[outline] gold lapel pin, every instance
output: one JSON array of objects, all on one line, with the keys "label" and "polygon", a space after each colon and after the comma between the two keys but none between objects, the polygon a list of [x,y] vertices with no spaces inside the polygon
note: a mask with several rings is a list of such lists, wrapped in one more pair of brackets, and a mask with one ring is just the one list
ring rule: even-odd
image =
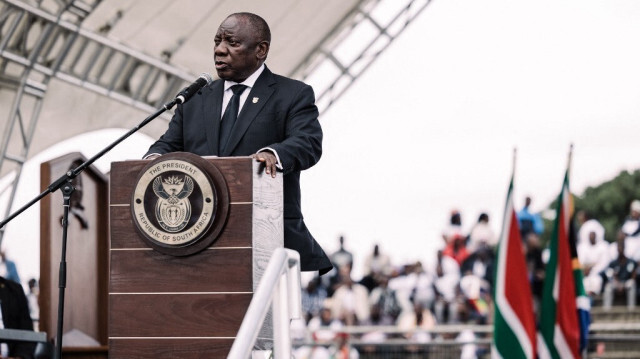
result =
[{"label": "gold lapel pin", "polygon": [[253,97],[252,102],[253,103],[255,104],[258,103],[259,99],[258,97]]}]

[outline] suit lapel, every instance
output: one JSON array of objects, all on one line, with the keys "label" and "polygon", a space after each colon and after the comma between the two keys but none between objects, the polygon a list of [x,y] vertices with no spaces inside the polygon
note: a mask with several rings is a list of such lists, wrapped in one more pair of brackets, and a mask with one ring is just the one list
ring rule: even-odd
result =
[{"label": "suit lapel", "polygon": [[206,130],[207,143],[209,147],[209,153],[213,155],[218,155],[218,148],[221,117],[222,105],[224,86],[224,81],[220,80],[215,82],[206,90],[202,92],[207,96],[202,103],[205,123],[203,128]]},{"label": "suit lapel", "polygon": [[262,108],[269,99],[275,90],[271,86],[275,81],[271,72],[266,67],[252,88],[241,110],[234,126],[227,144],[221,155],[228,156],[232,153],[239,143],[241,139]]}]

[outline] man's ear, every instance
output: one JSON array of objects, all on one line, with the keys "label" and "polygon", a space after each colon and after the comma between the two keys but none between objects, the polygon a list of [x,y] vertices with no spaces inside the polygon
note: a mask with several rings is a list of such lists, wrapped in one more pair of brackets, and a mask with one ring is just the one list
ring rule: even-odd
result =
[{"label": "man's ear", "polygon": [[262,61],[266,60],[269,51],[270,43],[266,41],[262,41],[257,44],[257,51],[256,55],[258,59]]}]

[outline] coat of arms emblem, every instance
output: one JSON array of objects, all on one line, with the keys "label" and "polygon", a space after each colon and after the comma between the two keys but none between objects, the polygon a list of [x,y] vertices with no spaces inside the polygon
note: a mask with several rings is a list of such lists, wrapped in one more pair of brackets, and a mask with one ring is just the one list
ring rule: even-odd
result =
[{"label": "coat of arms emblem", "polygon": [[170,176],[164,179],[160,176],[156,177],[153,183],[153,190],[158,198],[155,212],[158,223],[165,231],[172,233],[178,232],[185,228],[191,216],[191,205],[188,197],[193,192],[194,184],[192,178],[187,175],[183,177],[175,176]]},{"label": "coat of arms emblem", "polygon": [[163,253],[173,255],[187,255],[195,253],[210,245],[221,231],[225,223],[228,212],[229,196],[224,178],[218,169],[200,157],[190,153],[172,153],[151,161],[141,172],[133,190],[131,201],[132,218],[142,238],[153,248]]}]

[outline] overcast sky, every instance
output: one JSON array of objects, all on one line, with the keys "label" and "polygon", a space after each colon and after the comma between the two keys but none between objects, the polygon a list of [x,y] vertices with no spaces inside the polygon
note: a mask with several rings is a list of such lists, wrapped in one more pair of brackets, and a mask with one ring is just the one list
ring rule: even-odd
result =
[{"label": "overcast sky", "polygon": [[516,207],[521,208],[525,194],[532,195],[534,210],[544,208],[560,193],[570,142],[575,145],[571,185],[576,193],[615,176],[620,170],[640,168],[640,46],[640,1],[434,1],[322,119],[325,136],[323,160],[303,176],[303,208],[309,227],[327,248],[335,248],[339,232],[345,234],[348,247],[359,252],[370,251],[373,242],[380,242],[384,251],[393,253],[397,262],[427,258],[428,249],[441,245],[440,235],[453,208],[461,210],[464,227],[470,228],[483,210],[489,212],[494,228],[498,233],[511,169],[512,149],[519,148],[515,184]]},{"label": "overcast sky", "polygon": [[[345,234],[347,248],[356,253],[355,275],[360,276],[362,260],[377,242],[396,264],[416,260],[428,261],[441,242],[440,235],[453,208],[462,211],[463,227],[469,229],[482,211],[489,213],[494,230],[498,233],[510,174],[513,147],[519,148],[515,185],[516,208],[521,208],[525,194],[534,197],[533,210],[542,210],[560,191],[570,143],[575,144],[571,186],[578,195],[588,186],[613,178],[619,171],[640,168],[640,46],[640,1],[509,1],[435,0],[332,108],[320,118],[325,133],[323,157],[318,165],[302,174],[303,210],[309,229],[329,253],[337,249],[337,236]],[[39,214],[36,209],[8,227],[3,247],[18,262],[23,280],[38,275],[38,233],[32,222]],[[128,140],[98,165],[106,171],[109,161],[139,158],[147,149],[151,139],[136,138]],[[22,176],[34,184],[22,184],[16,205],[21,205],[38,193],[38,163]],[[107,132],[83,141],[80,148],[88,158],[119,135],[115,132]],[[31,162],[38,162],[75,149],[66,145]]]}]

